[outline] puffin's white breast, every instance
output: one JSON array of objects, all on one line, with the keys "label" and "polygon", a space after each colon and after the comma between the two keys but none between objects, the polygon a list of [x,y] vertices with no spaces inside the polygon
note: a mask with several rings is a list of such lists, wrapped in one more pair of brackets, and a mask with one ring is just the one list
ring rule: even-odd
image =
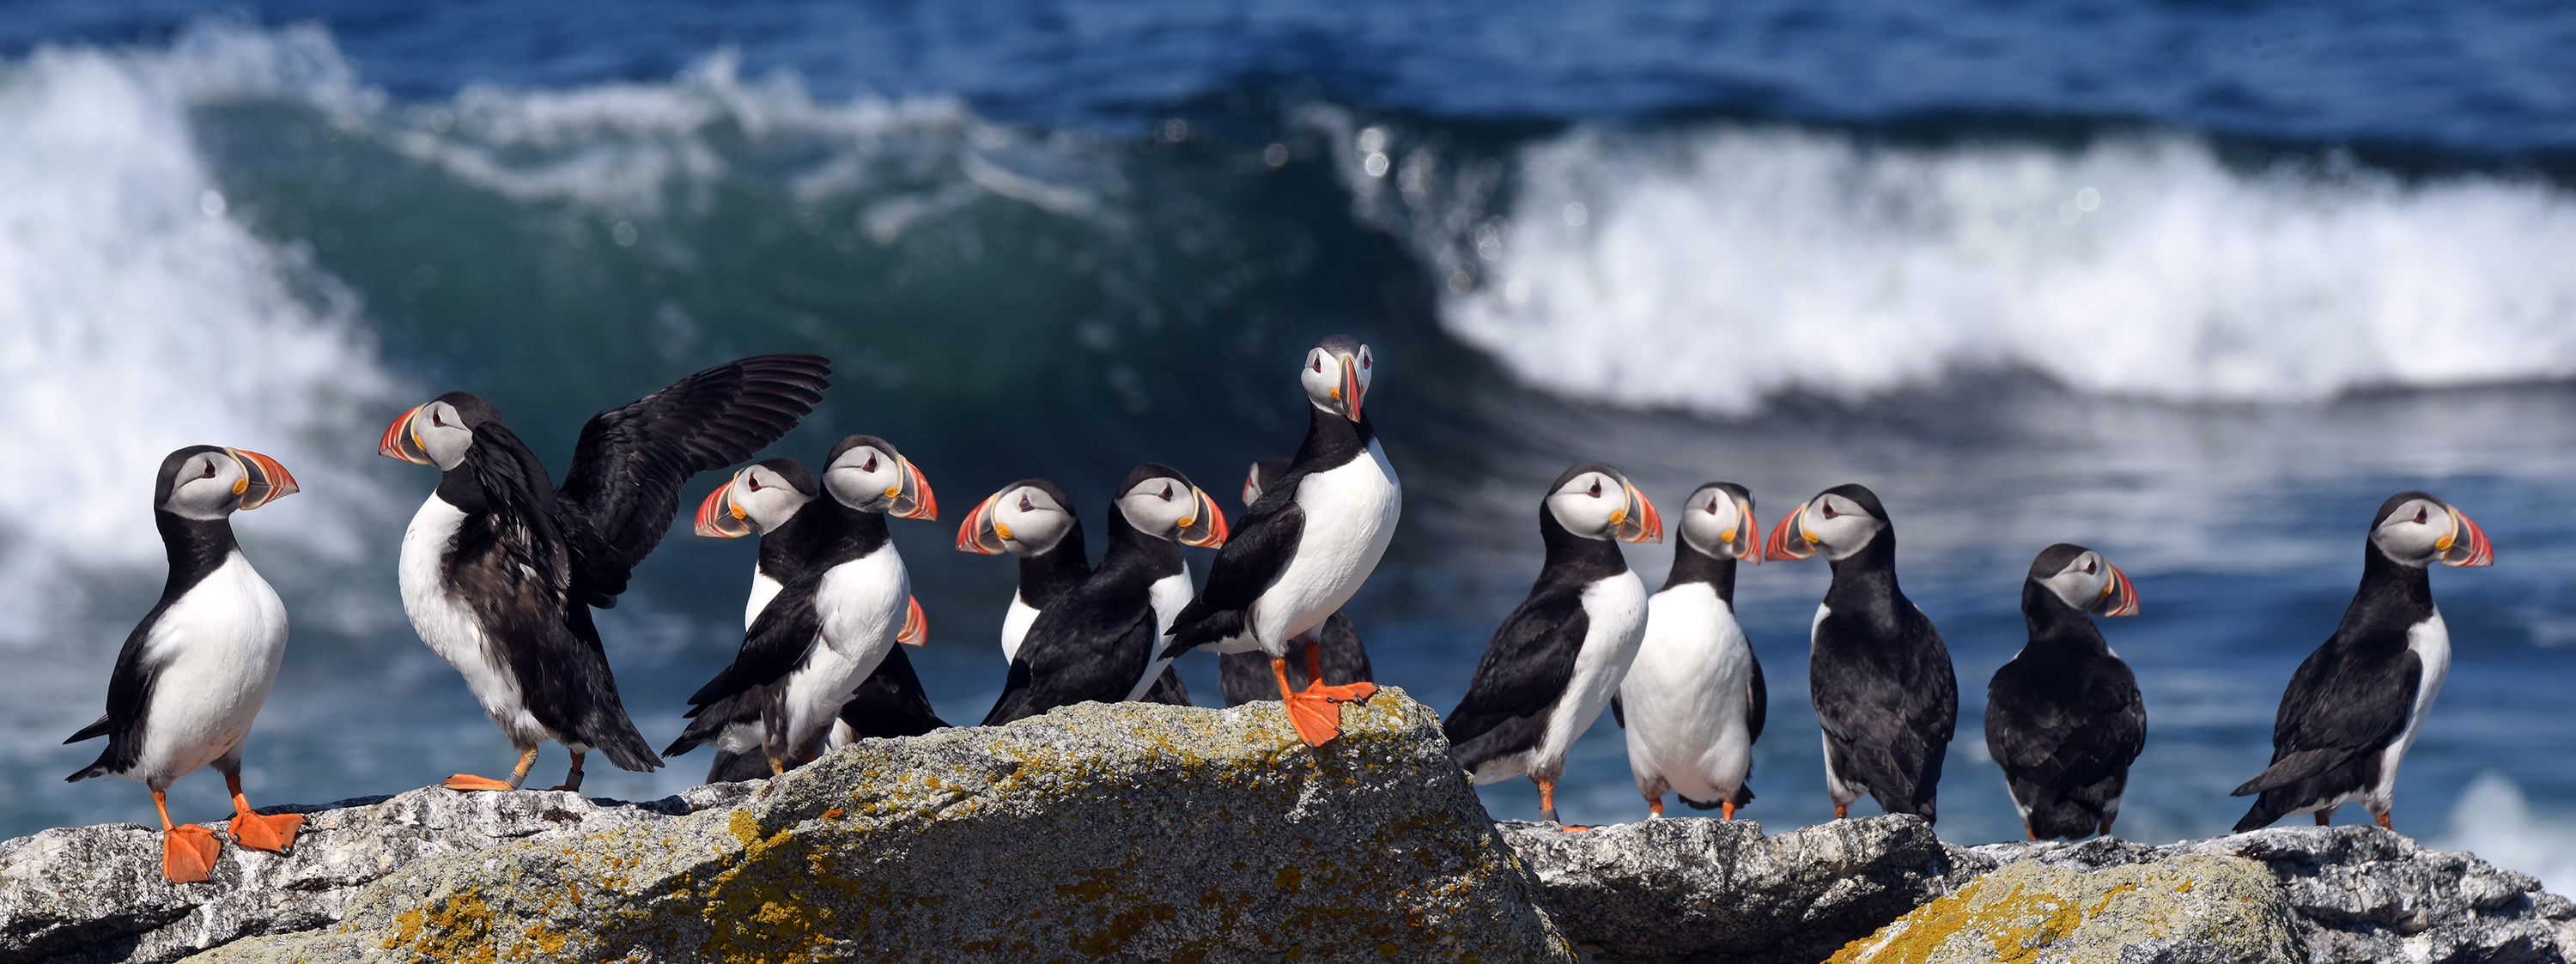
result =
[{"label": "puffin's white breast", "polygon": [[1549,724],[1528,768],[1538,774],[1557,774],[1572,743],[1591,726],[1622,684],[1642,640],[1645,627],[1647,597],[1642,581],[1631,571],[1604,578],[1585,588],[1580,599],[1589,624],[1565,693],[1550,711]]},{"label": "puffin's white breast", "polygon": [[405,611],[423,641],[462,675],[486,713],[517,741],[529,742],[552,735],[525,710],[516,677],[501,660],[469,606],[452,595],[443,578],[443,567],[465,513],[432,493],[407,527],[398,562],[398,578]]},{"label": "puffin's white breast", "polygon": [[1749,771],[1751,737],[1746,721],[1753,664],[1749,645],[1729,606],[1705,583],[1690,583],[1658,592],[1649,599],[1647,624],[1634,659],[1620,689],[1626,724],[1626,739],[1632,770],[1642,792],[1667,787],[1690,799],[1708,802],[1731,797]]},{"label": "puffin's white breast", "polygon": [[2403,732],[2385,749],[2377,784],[2367,789],[2371,800],[2383,813],[2393,801],[2393,791],[2399,765],[2421,732],[2421,727],[2446,677],[2451,655],[2446,624],[2436,610],[2429,618],[2411,627],[2408,632],[2408,651],[2416,655],[2421,665],[2421,676]]},{"label": "puffin's white breast", "polygon": [[1027,633],[1029,628],[1040,613],[1039,609],[1028,604],[1016,589],[1001,629],[1001,647],[1006,662],[1013,660]]},{"label": "puffin's white breast", "polygon": [[165,609],[147,633],[143,661],[157,669],[136,766],[126,774],[158,788],[217,759],[241,744],[271,688],[283,656],[288,624],[282,601],[237,550],[205,578]]},{"label": "puffin's white breast", "polygon": [[1250,622],[1261,649],[1273,656],[1284,654],[1286,641],[1315,627],[1346,604],[1378,564],[1394,533],[1401,511],[1401,486],[1378,441],[1371,439],[1366,457],[1302,478],[1295,497],[1303,516],[1302,532],[1288,562],[1252,607]]},{"label": "puffin's white breast", "polygon": [[1179,613],[1194,598],[1195,590],[1185,562],[1181,572],[1159,579],[1148,588],[1155,624],[1153,655],[1146,670],[1125,698],[1131,701],[1141,698],[1151,687],[1171,661],[1159,655],[1169,641],[1165,635]]}]

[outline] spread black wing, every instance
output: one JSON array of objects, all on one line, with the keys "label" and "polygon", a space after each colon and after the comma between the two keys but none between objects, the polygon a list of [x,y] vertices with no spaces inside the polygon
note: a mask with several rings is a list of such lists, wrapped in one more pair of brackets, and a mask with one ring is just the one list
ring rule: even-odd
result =
[{"label": "spread black wing", "polygon": [[1462,700],[1444,720],[1443,731],[1452,744],[1452,757],[1471,774],[1486,762],[1537,746],[1547,722],[1545,711],[1562,697],[1571,680],[1590,623],[1578,592],[1557,592],[1531,597],[1508,615],[1485,650]]},{"label": "spread black wing", "polygon": [[2261,794],[2256,804],[2238,824],[2240,830],[2263,826],[2294,810],[2359,787],[2377,776],[2377,753],[2402,734],[2424,672],[2420,659],[2406,649],[2402,632],[2352,643],[2332,639],[2304,660],[2287,687],[2276,717],[2273,762],[2263,773],[2232,791],[2232,795]]},{"label": "spread black wing", "polygon": [[892,647],[874,672],[856,689],[839,714],[839,719],[850,726],[856,736],[864,738],[884,738],[920,735],[949,725],[938,717],[914,668],[902,646]]},{"label": "spread black wing", "polygon": [[1211,565],[1208,579],[1195,598],[1176,616],[1169,633],[1172,638],[1161,655],[1167,658],[1192,648],[1239,636],[1247,631],[1247,611],[1288,564],[1301,537],[1305,518],[1293,495],[1301,475],[1293,473],[1267,489],[1232,533]]},{"label": "spread black wing", "polygon": [[706,707],[748,690],[778,680],[802,665],[820,638],[821,621],[814,597],[821,583],[820,572],[795,578],[783,587],[748,628],[735,660],[688,698],[693,707]]},{"label": "spread black wing", "polygon": [[813,355],[776,354],[751,357],[706,369],[625,406],[594,416],[581,430],[560,494],[563,511],[579,520],[573,546],[580,563],[581,598],[603,605],[623,591],[633,567],[658,545],[678,512],[681,484],[698,473],[741,462],[793,429],[819,400],[828,383],[830,361]]},{"label": "spread black wing", "polygon": [[129,634],[119,654],[110,681],[105,714],[64,741],[67,745],[107,735],[109,742],[95,762],[66,778],[67,782],[122,773],[134,767],[142,748],[141,729],[161,666],[146,659],[150,628],[156,625],[174,597],[166,595]]},{"label": "spread black wing", "polygon": [[1816,630],[1816,651],[1810,674],[1811,694],[1835,772],[1848,783],[1862,784],[1889,813],[1914,813],[1932,820],[1944,755],[1956,721],[1956,684],[1952,666],[1936,630],[1917,608],[1900,598],[1894,601],[1898,624],[1894,637],[1882,640],[1844,622],[1842,613],[1829,614]]},{"label": "spread black wing", "polygon": [[1078,588],[1042,611],[1031,625],[1012,664],[1005,692],[981,725],[995,725],[1037,715],[1057,707],[1087,701],[1116,702],[1125,700],[1150,664],[1156,626],[1149,596],[1143,590],[1106,596],[1092,591],[1098,580]]}]

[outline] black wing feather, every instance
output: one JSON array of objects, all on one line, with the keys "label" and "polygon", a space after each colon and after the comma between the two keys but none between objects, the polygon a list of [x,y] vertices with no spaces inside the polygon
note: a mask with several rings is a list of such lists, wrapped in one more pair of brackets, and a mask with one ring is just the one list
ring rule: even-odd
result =
[{"label": "black wing feather", "polygon": [[1891,813],[1915,813],[1931,820],[1946,748],[1956,722],[1956,682],[1952,666],[1937,631],[1921,612],[1901,597],[1894,601],[1896,632],[1883,640],[1867,628],[1852,626],[1838,610],[1817,626],[1817,664],[1810,672],[1811,695],[1837,772],[1848,782],[1866,786],[1882,808]]},{"label": "black wing feather", "polygon": [[692,706],[706,706],[782,678],[804,663],[821,636],[820,616],[814,600],[820,584],[820,573],[799,577],[784,586],[748,628],[735,660],[687,699]]},{"label": "black wing feather", "polygon": [[2239,796],[2277,789],[2353,763],[2360,757],[2377,752],[2402,733],[2421,679],[2422,663],[2413,653],[2400,651],[2399,658],[2371,658],[2364,648],[2329,645],[2312,653],[2299,667],[2287,688],[2276,717],[2273,763],[2261,774],[2231,792]]},{"label": "black wing feather", "polygon": [[1749,697],[1746,718],[1748,729],[1748,743],[1757,741],[1762,733],[1767,718],[1767,687],[1758,658],[1747,646],[1747,653],[1750,664]]},{"label": "black wing feather", "polygon": [[165,596],[130,633],[120,651],[111,678],[104,715],[63,741],[67,745],[107,735],[109,743],[92,764],[65,778],[68,782],[125,772],[136,764],[141,748],[141,730],[160,667],[145,660],[150,628],[157,624],[172,598]]},{"label": "black wing feather", "polygon": [[1150,664],[1155,624],[1149,596],[1140,586],[1134,592],[1109,595],[1091,591],[1102,582],[1097,577],[1041,611],[1031,625],[1013,662],[1005,692],[982,725],[995,725],[1037,715],[1057,707],[1087,701],[1115,702],[1124,700]]},{"label": "black wing feather", "polygon": [[633,568],[666,536],[679,509],[681,484],[696,474],[743,461],[789,432],[810,412],[829,384],[830,361],[814,355],[774,354],[746,358],[700,371],[630,404],[596,415],[582,428],[560,493],[563,509],[581,522],[574,545],[585,589],[610,598],[623,591]]},{"label": "black wing feather", "polygon": [[1244,634],[1248,609],[1287,566],[1303,533],[1303,511],[1293,499],[1296,477],[1292,475],[1268,489],[1231,534],[1211,566],[1207,581],[1190,603],[1176,616],[1168,634],[1173,638],[1160,655],[1167,658],[1190,649]]},{"label": "black wing feather", "polygon": [[1443,729],[1452,746],[1452,756],[1471,773],[1487,761],[1535,746],[1545,724],[1544,711],[1562,697],[1572,678],[1589,623],[1578,591],[1534,595],[1508,615],[1485,650],[1461,702],[1444,720]]},{"label": "black wing feather", "polygon": [[863,738],[888,738],[920,735],[950,725],[936,715],[914,667],[900,645],[892,648],[871,675],[856,689],[839,714],[839,719],[850,726],[856,735]]}]

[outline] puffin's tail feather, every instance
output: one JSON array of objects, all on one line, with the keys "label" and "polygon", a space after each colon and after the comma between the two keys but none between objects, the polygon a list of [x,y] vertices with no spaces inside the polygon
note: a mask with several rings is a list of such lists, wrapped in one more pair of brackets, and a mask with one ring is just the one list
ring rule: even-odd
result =
[{"label": "puffin's tail feather", "polygon": [[711,765],[706,780],[708,784],[768,779],[771,775],[766,757],[760,752],[739,752],[720,749]]},{"label": "puffin's tail feather", "polygon": [[2231,791],[2231,796],[2246,796],[2273,790],[2314,777],[2345,762],[2351,754],[2339,747],[2295,752],[2276,760],[2265,771]]},{"label": "puffin's tail feather", "polygon": [[2269,791],[2261,794],[2247,813],[2234,824],[2232,832],[2241,833],[2269,826],[2288,814],[2292,807],[2286,798],[2289,794],[2279,791]]},{"label": "puffin's tail feather", "polygon": [[67,745],[108,735],[113,727],[111,718],[104,713],[99,719],[67,738],[63,743]]},{"label": "puffin's tail feather", "polygon": [[1170,659],[1187,650],[1242,635],[1248,631],[1244,609],[1228,609],[1210,612],[1199,618],[1189,620],[1186,611],[1168,632],[1172,640],[1156,658]]},{"label": "puffin's tail feather", "polygon": [[1734,793],[1721,798],[1704,802],[1679,795],[1680,800],[1694,810],[1711,810],[1718,809],[1729,803],[1739,807],[1749,804],[1756,796],[1748,784],[1738,787]]}]

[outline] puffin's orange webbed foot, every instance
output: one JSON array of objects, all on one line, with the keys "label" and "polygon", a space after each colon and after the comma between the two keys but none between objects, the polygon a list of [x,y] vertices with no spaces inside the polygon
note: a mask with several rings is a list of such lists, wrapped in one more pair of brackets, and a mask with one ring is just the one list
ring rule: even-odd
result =
[{"label": "puffin's orange webbed foot", "polygon": [[191,824],[165,829],[163,867],[165,877],[174,883],[193,883],[207,881],[220,854],[220,844],[211,830],[202,826]]},{"label": "puffin's orange webbed foot", "polygon": [[448,789],[464,792],[493,791],[508,791],[518,789],[508,782],[469,774],[455,774],[440,784]]},{"label": "puffin's orange webbed foot", "polygon": [[1290,720],[1303,741],[1312,747],[1319,747],[1339,737],[1342,732],[1340,727],[1341,709],[1339,703],[1328,698],[1308,693],[1295,693],[1284,695],[1284,705]]},{"label": "puffin's orange webbed foot", "polygon": [[1327,685],[1318,681],[1310,684],[1301,694],[1339,702],[1365,702],[1378,690],[1374,683],[1360,682],[1342,685]]},{"label": "puffin's orange webbed foot", "polygon": [[295,840],[305,820],[301,814],[280,814],[264,816],[245,810],[236,813],[230,824],[230,832],[234,840],[244,847],[274,853],[285,853]]}]

